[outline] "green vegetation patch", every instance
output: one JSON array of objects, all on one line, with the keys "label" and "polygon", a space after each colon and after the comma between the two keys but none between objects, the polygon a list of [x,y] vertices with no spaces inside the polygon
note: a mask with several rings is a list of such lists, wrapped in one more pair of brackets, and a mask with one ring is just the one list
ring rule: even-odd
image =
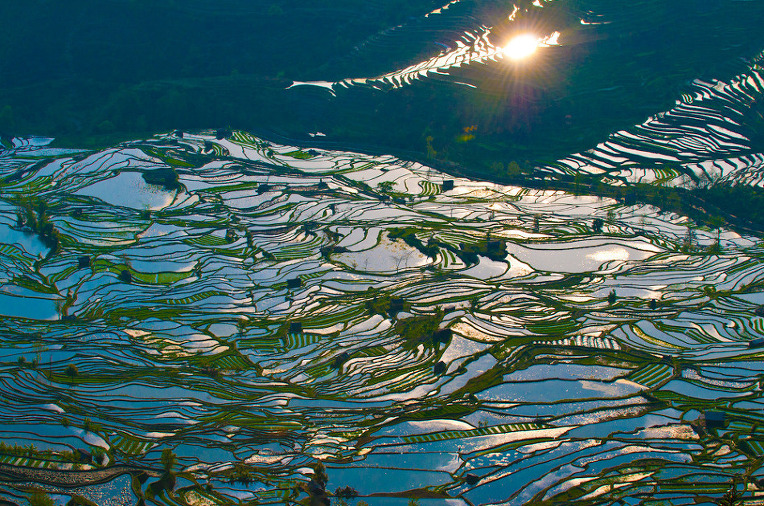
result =
[{"label": "green vegetation patch", "polygon": [[285,152],[285,156],[289,156],[293,158],[300,159],[309,159],[314,157],[315,155],[312,154],[301,150],[296,150],[286,153]]},{"label": "green vegetation patch", "polygon": [[149,184],[160,186],[168,190],[176,190],[180,188],[180,184],[178,178],[178,174],[171,166],[162,168],[144,171],[142,173],[143,179]]},{"label": "green vegetation patch", "polygon": [[440,335],[438,331],[438,327],[443,318],[443,312],[439,311],[431,315],[416,316],[398,320],[395,326],[395,332],[402,337],[407,346],[414,346],[424,343],[432,344],[436,343]]}]

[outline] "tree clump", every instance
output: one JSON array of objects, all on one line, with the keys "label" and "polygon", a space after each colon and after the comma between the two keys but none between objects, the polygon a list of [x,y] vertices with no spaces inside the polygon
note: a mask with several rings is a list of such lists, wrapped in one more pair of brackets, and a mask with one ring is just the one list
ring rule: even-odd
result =
[{"label": "tree clump", "polygon": [[329,246],[325,246],[320,249],[321,254],[323,258],[327,260],[331,260],[330,257],[333,254],[338,254],[345,253],[349,251],[347,248],[335,245],[331,245]]},{"label": "tree clump", "polygon": [[380,293],[378,289],[373,288],[369,288],[367,292],[369,296],[365,303],[366,309],[372,314],[393,317],[399,312],[406,310],[410,305],[401,298],[392,296],[386,293]]},{"label": "tree clump", "polygon": [[301,485],[295,488],[294,492],[298,494],[302,491],[309,496],[297,502],[297,504],[308,506],[330,506],[330,501],[329,496],[326,491],[326,486],[328,482],[328,477],[325,466],[319,461],[313,465],[313,475],[307,485]]},{"label": "tree clump", "polygon": [[162,451],[160,459],[164,471],[158,480],[150,485],[147,491],[149,492],[151,496],[158,495],[164,490],[170,491],[174,489],[176,482],[175,472],[172,470],[176,464],[177,460],[175,453],[171,449],[167,448]]},{"label": "tree clump", "polygon": [[348,352],[343,352],[334,357],[334,358],[332,362],[333,367],[338,369],[342,367],[342,365],[350,359],[350,356]]},{"label": "tree clump", "polygon": [[388,233],[388,237],[392,240],[402,239],[409,246],[416,249],[429,258],[436,259],[439,249],[439,243],[431,241],[426,245],[417,237],[414,228],[405,228],[392,230]]},{"label": "tree clump", "polygon": [[483,256],[495,261],[502,261],[506,258],[508,254],[505,240],[494,240],[487,238],[486,240],[471,244],[461,244],[461,250],[457,253],[462,260],[469,265],[478,263],[478,255]]},{"label": "tree clump", "polygon": [[61,248],[61,241],[59,232],[50,221],[47,205],[43,200],[39,201],[35,204],[30,200],[26,200],[21,203],[21,212],[17,213],[17,228],[25,228],[37,234],[45,246],[50,249],[49,256],[59,252]]},{"label": "tree clump", "polygon": [[435,314],[411,317],[400,320],[396,323],[395,328],[396,333],[401,336],[406,346],[414,347],[420,344],[435,345],[448,342],[451,336],[451,329],[438,329],[439,325],[443,318],[443,314],[442,310],[438,310]]},{"label": "tree clump", "polygon": [[349,486],[343,487],[338,487],[335,491],[335,496],[344,499],[353,499],[359,496],[357,490]]},{"label": "tree clump", "polygon": [[82,496],[74,494],[71,498],[66,504],[66,506],[98,506],[94,502]]},{"label": "tree clump", "polygon": [[496,261],[503,261],[507,256],[506,240],[493,240],[489,237],[482,241],[469,244],[460,244],[458,248],[450,244],[438,240],[434,238],[430,238],[426,244],[416,236],[416,229],[409,227],[410,228],[393,229],[388,232],[388,237],[392,240],[402,239],[408,246],[416,249],[424,255],[432,259],[436,259],[440,249],[445,249],[453,253],[461,259],[466,265],[473,265],[479,263],[479,256],[484,256]]},{"label": "tree clump", "polygon": [[125,283],[131,283],[132,281],[132,275],[130,271],[126,269],[122,269],[119,275],[120,282],[121,281]]},{"label": "tree clump", "polygon": [[143,179],[149,184],[160,186],[168,190],[176,190],[180,188],[180,185],[177,172],[173,168],[167,167],[162,167],[162,168],[145,171],[142,174]]},{"label": "tree clump", "polygon": [[57,504],[53,500],[48,494],[41,490],[33,490],[28,499],[30,506],[54,506]]},{"label": "tree clump", "polygon": [[71,364],[66,367],[65,372],[66,376],[68,376],[72,381],[77,377],[79,373],[78,369],[75,365]]},{"label": "tree clump", "polygon": [[228,483],[234,484],[238,483],[244,485],[248,485],[256,480],[256,476],[250,468],[240,462],[236,462],[228,474]]}]

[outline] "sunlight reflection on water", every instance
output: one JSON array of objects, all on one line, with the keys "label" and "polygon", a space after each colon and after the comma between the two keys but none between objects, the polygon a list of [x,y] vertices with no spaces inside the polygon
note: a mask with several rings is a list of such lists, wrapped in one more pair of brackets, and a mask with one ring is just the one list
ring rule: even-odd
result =
[{"label": "sunlight reflection on water", "polygon": [[625,261],[630,259],[629,251],[622,247],[616,246],[611,246],[613,247],[598,250],[587,255],[587,258],[599,262],[605,262],[618,260]]}]

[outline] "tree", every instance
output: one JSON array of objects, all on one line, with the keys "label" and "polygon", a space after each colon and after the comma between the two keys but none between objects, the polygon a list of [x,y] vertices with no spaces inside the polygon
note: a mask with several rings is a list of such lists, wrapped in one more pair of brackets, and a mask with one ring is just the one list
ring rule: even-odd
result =
[{"label": "tree", "polygon": [[313,468],[314,470],[314,474],[312,480],[316,482],[324,490],[328,481],[328,477],[325,466],[321,461],[317,461]]},{"label": "tree", "polygon": [[506,171],[506,176],[511,179],[517,178],[522,175],[522,170],[517,162],[513,160],[508,163]]},{"label": "tree", "polygon": [[695,236],[695,232],[691,225],[687,225],[686,231],[682,247],[683,251],[691,251],[694,247]]},{"label": "tree", "polygon": [[717,503],[720,506],[738,506],[743,504],[741,495],[737,491],[734,481],[729,490],[728,490]]},{"label": "tree", "polygon": [[721,244],[720,239],[722,228],[725,224],[725,220],[721,217],[717,216],[712,216],[708,221],[708,223],[711,228],[716,230],[716,239],[714,243],[708,248],[708,252],[712,254],[717,254],[721,253]]},{"label": "tree", "polygon": [[380,192],[385,193],[389,193],[393,191],[393,182],[391,181],[383,181],[377,184],[377,190]]},{"label": "tree", "polygon": [[433,140],[434,140],[433,136],[429,135],[431,136],[427,136],[425,140],[426,142],[427,158],[429,159],[433,159],[437,157],[437,152],[434,148],[432,144]]},{"label": "tree", "polygon": [[73,495],[70,500],[66,504],[66,506],[97,506],[95,503],[86,498],[82,496],[77,495]]},{"label": "tree", "polygon": [[48,494],[41,490],[34,490],[29,497],[29,502],[30,506],[55,506],[56,504],[53,500]]},{"label": "tree", "polygon": [[615,303],[617,298],[617,295],[615,290],[613,288],[608,295],[608,301],[611,305]]},{"label": "tree", "polygon": [[358,492],[353,487],[347,486],[345,487],[338,487],[335,491],[335,497],[343,499],[353,499],[358,497]]},{"label": "tree", "polygon": [[172,469],[175,465],[177,460],[176,456],[171,449],[168,448],[163,450],[161,456],[160,460],[163,467],[166,473],[171,473]]},{"label": "tree", "polygon": [[78,369],[75,365],[71,364],[70,363],[65,370],[65,374],[72,380],[73,383],[74,378],[78,376]]},{"label": "tree", "polygon": [[314,473],[308,484],[301,486],[302,490],[308,494],[307,498],[303,499],[298,503],[307,506],[327,506],[331,503],[326,492],[326,485],[328,481],[328,476],[325,468],[322,462],[318,461],[313,466]]},{"label": "tree", "polygon": [[163,490],[171,491],[175,488],[176,480],[175,475],[172,470],[176,462],[176,456],[172,450],[167,448],[162,451],[160,461],[165,471],[157,481],[149,485],[147,491],[154,495],[160,494]]}]

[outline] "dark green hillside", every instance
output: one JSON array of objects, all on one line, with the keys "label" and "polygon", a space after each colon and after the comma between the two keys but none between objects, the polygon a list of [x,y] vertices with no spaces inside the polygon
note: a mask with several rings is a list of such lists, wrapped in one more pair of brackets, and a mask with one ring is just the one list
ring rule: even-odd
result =
[{"label": "dark green hillside", "polygon": [[[609,133],[643,121],[648,115],[670,108],[693,79],[730,78],[764,47],[761,23],[764,14],[759,2],[644,1],[618,5],[598,0],[548,3],[519,14],[516,23],[506,21],[513,3],[465,0],[434,16],[424,16],[443,4],[434,0],[357,2],[348,0],[307,2],[210,0],[73,0],[65,2],[34,1],[0,3],[0,133],[50,135],[75,145],[104,145],[118,139],[160,130],[220,127],[241,128],[305,142],[310,131],[328,134],[323,141],[360,150],[422,156],[463,164],[487,175],[497,172],[496,163],[549,161],[596,144]],[[431,58],[481,26],[492,28],[491,42],[500,46],[519,29],[561,33],[561,45],[542,52],[520,66],[504,61],[462,66],[392,91],[360,87],[338,90],[336,98],[322,88],[285,89],[294,81],[375,77]],[[583,18],[608,24],[580,24]]]}]

